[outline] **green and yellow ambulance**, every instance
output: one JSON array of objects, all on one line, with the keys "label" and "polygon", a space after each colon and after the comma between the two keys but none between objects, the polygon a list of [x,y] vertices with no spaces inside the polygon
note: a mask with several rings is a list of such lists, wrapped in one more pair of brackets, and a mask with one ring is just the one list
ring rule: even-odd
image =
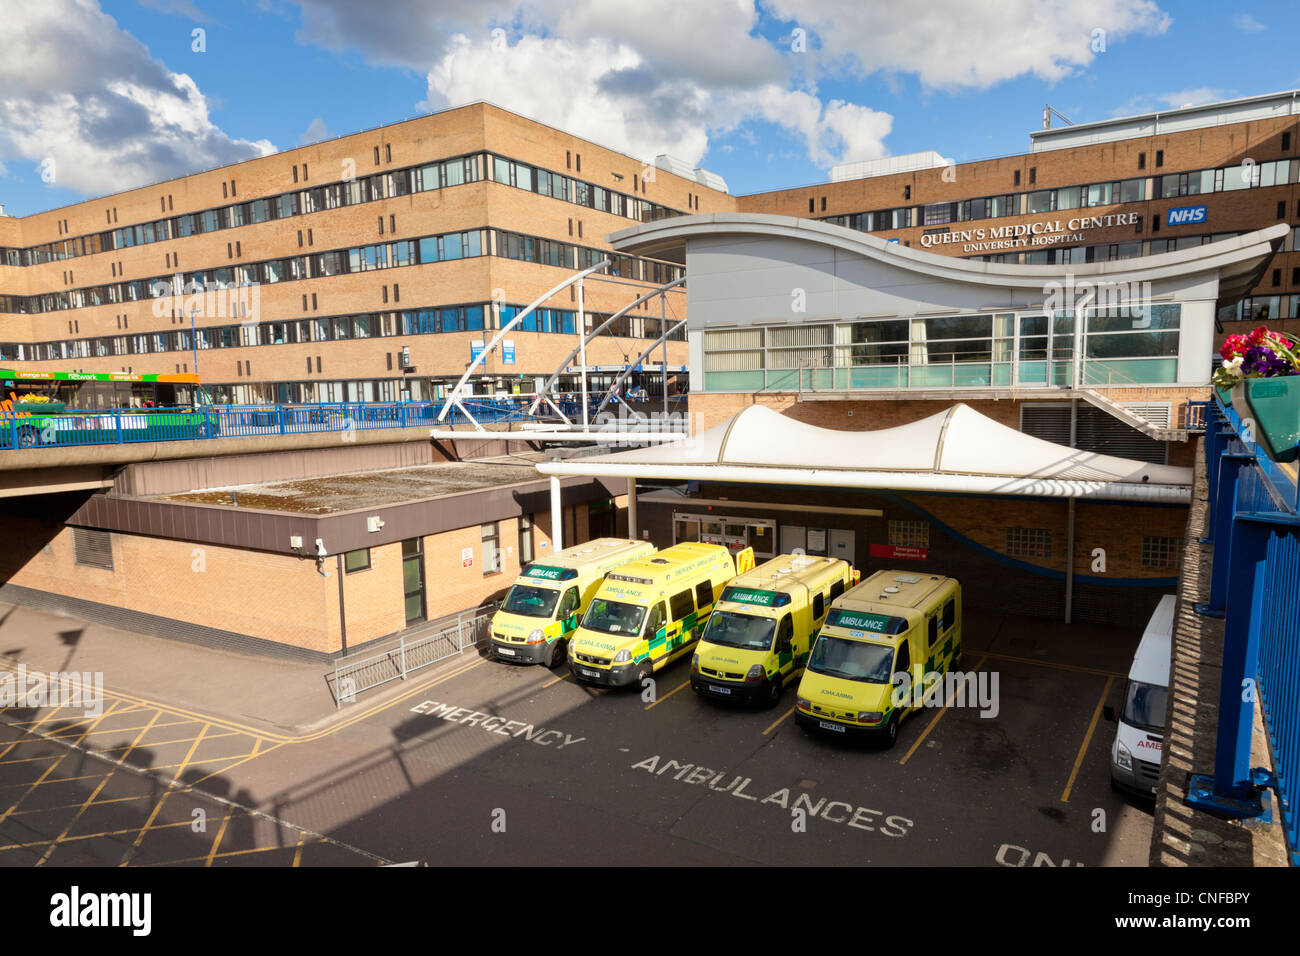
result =
[{"label": "green and yellow ambulance", "polygon": [[871,575],[834,602],[818,635],[797,692],[795,720],[806,728],[844,737],[869,735],[892,747],[902,720],[924,704],[924,692],[958,664],[961,653],[961,587],[956,580],[949,577],[884,570]]},{"label": "green and yellow ambulance", "polygon": [[656,550],[651,543],[629,539],[600,538],[562,550],[525,568],[508,592],[491,623],[491,646],[497,660],[530,664],[543,663],[550,668],[564,660],[567,642],[607,572],[637,558],[653,554]]},{"label": "green and yellow ambulance", "polygon": [[623,686],[638,682],[692,651],[725,584],[738,574],[753,568],[753,549],[747,548],[735,555],[723,546],[686,541],[623,566],[605,576],[570,643],[569,668],[578,681],[607,686]]},{"label": "green and yellow ambulance", "polygon": [[705,697],[775,706],[786,684],[803,672],[812,644],[833,601],[853,586],[855,573],[848,563],[838,559],[800,555],[782,555],[730,581],[716,605],[691,662],[691,688]]}]

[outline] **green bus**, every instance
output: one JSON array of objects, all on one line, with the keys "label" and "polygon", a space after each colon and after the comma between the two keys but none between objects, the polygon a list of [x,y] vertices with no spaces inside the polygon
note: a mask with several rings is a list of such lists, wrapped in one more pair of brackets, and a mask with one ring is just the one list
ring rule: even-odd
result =
[{"label": "green bus", "polygon": [[0,448],[106,444],[208,437],[216,432],[216,417],[199,412],[194,403],[200,386],[195,374],[58,372],[0,368]]}]

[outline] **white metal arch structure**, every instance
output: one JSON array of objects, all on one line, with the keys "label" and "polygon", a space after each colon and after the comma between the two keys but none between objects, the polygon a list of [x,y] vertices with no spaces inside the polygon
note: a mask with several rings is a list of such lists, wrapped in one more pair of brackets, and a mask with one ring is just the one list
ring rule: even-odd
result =
[{"label": "white metal arch structure", "polygon": [[453,404],[466,416],[477,432],[487,432],[461,403],[461,397],[465,385],[474,371],[495,349],[500,340],[540,305],[572,284],[577,283],[579,292],[578,327],[583,325],[583,315],[581,291],[581,281],[587,276],[608,266],[609,260],[603,259],[596,264],[569,277],[537,298],[500,329],[469,366],[452,390],[438,417],[438,422],[443,422]]},{"label": "white metal arch structure", "polygon": [[[641,362],[647,358],[654,349],[663,343],[672,333],[686,325],[687,319],[682,319],[662,333],[660,337],[640,354],[614,381],[611,385],[608,393],[596,409],[598,415],[615,395],[621,384]],[[667,371],[665,362],[665,396],[666,392]]]},{"label": "white metal arch structure", "polygon": [[555,372],[549,377],[540,390],[529,409],[529,414],[535,414],[540,404],[544,401],[554,409],[567,424],[571,424],[567,418],[550,397],[550,391],[564,370],[583,347],[617,319],[648,300],[686,282],[686,275],[652,289],[610,316],[588,334],[580,345],[575,347],[557,367]]}]

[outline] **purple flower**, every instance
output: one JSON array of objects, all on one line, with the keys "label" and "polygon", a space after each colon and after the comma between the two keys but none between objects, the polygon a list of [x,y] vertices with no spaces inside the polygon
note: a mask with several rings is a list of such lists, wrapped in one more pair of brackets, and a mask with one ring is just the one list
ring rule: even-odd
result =
[{"label": "purple flower", "polygon": [[1270,377],[1290,374],[1294,371],[1293,367],[1273,350],[1263,346],[1251,346],[1245,353],[1242,370],[1245,374],[1263,377]]}]

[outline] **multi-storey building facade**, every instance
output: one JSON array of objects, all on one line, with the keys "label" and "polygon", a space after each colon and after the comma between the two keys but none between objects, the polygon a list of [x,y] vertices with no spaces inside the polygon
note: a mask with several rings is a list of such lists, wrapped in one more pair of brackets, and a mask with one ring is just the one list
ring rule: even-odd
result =
[{"label": "multi-storey building facade", "polygon": [[[19,219],[0,217],[0,353],[6,364],[31,361],[54,371],[198,371],[218,402],[428,399],[466,371],[473,347],[570,274],[600,261],[609,252],[605,236],[631,222],[735,207],[728,194],[488,105],[480,103]],[[572,287],[546,301],[514,331],[508,348],[488,357],[477,391],[531,390],[535,376],[550,375],[575,343],[578,303]],[[625,315],[588,349],[588,364],[605,367],[624,364],[684,316],[683,294],[674,289]],[[680,266],[637,257],[614,257],[606,281],[587,281],[583,305],[588,329],[650,288],[680,276]],[[666,353],[669,367],[685,364],[684,331],[673,334]],[[402,368],[403,349],[414,371]]]},{"label": "multi-storey building facade", "polygon": [[933,153],[926,168],[870,175],[873,163],[843,168],[850,177],[824,184],[741,197],[738,210],[824,220],[935,253],[1009,264],[1070,265],[1140,257],[1189,248],[1286,221],[1294,230],[1246,298],[1221,311],[1219,319],[1228,333],[1265,321],[1280,329],[1300,329],[1300,126],[1300,90],[1130,117],[1031,132],[1032,149],[1025,154],[944,166]]}]

